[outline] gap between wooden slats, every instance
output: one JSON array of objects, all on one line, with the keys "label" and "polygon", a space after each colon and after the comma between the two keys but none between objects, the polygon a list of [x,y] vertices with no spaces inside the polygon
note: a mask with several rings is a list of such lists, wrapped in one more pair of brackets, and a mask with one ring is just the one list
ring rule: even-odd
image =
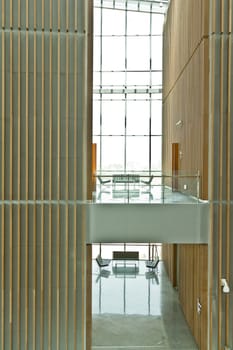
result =
[{"label": "gap between wooden slats", "polygon": [[[73,91],[74,107],[74,192],[73,190],[74,195],[73,199],[76,200],[77,194],[77,39],[75,36],[73,40],[74,48],[74,87]],[[76,235],[77,225],[77,213],[76,204],[73,209],[74,211],[74,233],[73,231],[74,239],[74,309],[73,307],[74,313],[74,347],[76,350],[77,344],[77,338],[75,330],[77,329],[77,294],[76,296],[77,290],[77,275],[76,277],[77,271],[77,239]]]},{"label": "gap between wooden slats", "polygon": [[[9,173],[9,199],[12,200],[13,198],[13,34],[10,30],[10,90],[9,94],[10,94],[9,98],[10,102],[10,122],[9,145],[9,158],[10,156],[9,162],[10,166]],[[10,340],[9,338],[10,349],[12,349],[13,343],[13,298],[13,260],[13,254],[12,250],[13,246],[12,238],[13,240],[12,223],[12,203],[9,207],[9,221],[10,219],[9,226],[9,334]]]},{"label": "gap between wooden slats", "polygon": [[[52,60],[53,56],[53,37],[50,31],[49,40],[49,200],[53,199],[52,198],[52,175],[53,177],[52,168],[52,128],[53,106],[52,100],[53,93],[53,81],[52,83],[53,75],[52,76],[53,68]],[[48,348],[51,349],[51,327],[52,323],[51,318],[52,296],[51,292],[52,278],[52,268],[51,270],[52,262],[52,208],[49,204],[49,245],[48,270],[49,268],[48,275],[49,290],[48,297],[48,303],[49,307],[48,308]],[[50,6],[52,7],[52,2],[50,2]]]},{"label": "gap between wooden slats", "polygon": [[[41,98],[41,152],[41,199],[44,200],[44,165],[45,161],[44,154],[44,144],[45,140],[44,133],[45,133],[44,126],[44,122],[45,100],[44,90],[45,78],[45,73],[44,56],[45,52],[44,48],[45,42],[44,32],[42,32],[42,41],[41,64],[42,77]],[[41,304],[40,313],[40,319],[41,341],[41,350],[43,350],[44,328],[44,206],[42,203],[41,208],[41,264],[40,269],[41,277],[40,281],[41,295],[40,306]]]},{"label": "gap between wooden slats", "polygon": [[[29,186],[28,177],[29,155],[29,120],[28,122],[29,116],[29,34],[26,30],[26,49],[25,53],[26,57],[26,88],[25,95],[26,93],[25,103],[25,107],[26,111],[25,120],[26,138],[25,143],[25,185],[26,192],[25,195],[25,199],[28,200],[28,194]],[[28,306],[29,308],[28,291],[29,286],[28,281],[28,254],[29,256],[28,245],[29,242],[28,237],[28,203],[25,206],[25,247],[26,245],[25,254],[25,344],[26,350],[28,349]],[[27,1],[26,9],[27,13],[27,21],[28,19],[28,0]]]},{"label": "gap between wooden slats", "polygon": [[[57,200],[61,199],[60,198],[60,163],[61,151],[60,146],[61,148],[60,134],[61,130],[60,125],[61,121],[60,100],[60,85],[61,63],[60,57],[61,53],[61,41],[60,32],[58,32],[58,42],[57,55],[58,63],[57,67],[58,73],[57,71],[58,76],[57,83]],[[59,348],[59,342],[60,336],[59,338],[60,329],[59,331],[60,317],[60,207],[58,203],[57,208],[57,228],[56,226],[57,235],[56,258],[57,256],[56,264],[56,268],[57,276],[56,274],[57,286],[57,322],[56,326],[57,338],[57,348]],[[60,13],[60,0],[58,2],[58,10]]]},{"label": "gap between wooden slats", "polygon": [[[34,43],[33,62],[33,199],[36,200],[36,193],[37,171],[37,148],[36,150],[37,144],[37,34],[34,30],[33,45]],[[36,249],[37,224],[36,212],[37,212],[36,205],[35,204],[33,207],[33,265],[33,311],[32,309],[33,315],[33,324],[32,326],[33,332],[32,336],[33,340],[33,349],[36,350],[36,309],[37,287],[37,266],[36,262],[37,258]],[[35,21],[36,11],[35,6],[36,8],[36,1],[34,1],[34,20]],[[36,23],[34,22],[34,27]]]},{"label": "gap between wooden slats", "polygon": [[[20,192],[21,184],[20,164],[21,158],[20,159],[21,149],[21,139],[20,135],[21,123],[21,86],[20,88],[21,80],[21,35],[19,30],[18,32],[18,64],[17,68],[18,72],[18,84],[17,88],[18,92],[18,120],[17,139],[18,143],[17,144],[17,152],[18,150],[17,157],[17,194],[18,200],[20,200],[21,190]],[[20,302],[21,300],[21,276],[20,272],[21,266],[21,234],[20,230],[21,222],[20,217],[21,213],[20,206],[19,204],[17,207],[17,234],[18,238],[17,247],[18,247],[17,252],[17,345],[20,349],[21,322],[20,324],[21,306]],[[19,16],[19,22],[20,20],[20,14]],[[19,3],[20,5],[20,0]]]},{"label": "gap between wooden slats", "polygon": [[[1,190],[2,198],[0,199],[5,200],[5,68],[5,33],[6,32],[2,31],[2,42],[1,46],[2,52],[2,83],[1,81],[2,87],[2,111],[1,109],[2,117],[2,125],[1,136],[2,140],[1,149],[2,150],[1,155],[1,161],[2,183]],[[5,214],[4,205],[2,205],[1,212],[2,219],[1,222],[1,233],[2,231],[1,238],[1,277],[1,348],[4,349],[5,329],[4,319],[5,311],[4,304],[5,306],[5,300],[4,296],[5,288],[5,253],[4,249],[5,241]],[[4,0],[3,0],[2,4],[4,4]]]},{"label": "gap between wooden slats", "polygon": [[[65,129],[66,137],[66,185],[65,183],[66,188],[65,192],[66,200],[70,199],[69,198],[68,188],[69,172],[69,33],[66,33],[66,131]],[[66,328],[66,350],[68,349],[68,319],[69,321],[68,312],[68,298],[69,282],[68,278],[69,274],[68,269],[68,247],[69,237],[68,232],[69,228],[68,219],[68,209],[69,211],[68,204],[67,204],[65,208],[65,217],[66,223],[65,234],[66,238],[65,240],[66,244],[65,257],[65,269],[66,273],[65,294],[65,300],[66,308],[65,306],[66,314],[65,326]],[[67,9],[68,11],[68,6]]]}]

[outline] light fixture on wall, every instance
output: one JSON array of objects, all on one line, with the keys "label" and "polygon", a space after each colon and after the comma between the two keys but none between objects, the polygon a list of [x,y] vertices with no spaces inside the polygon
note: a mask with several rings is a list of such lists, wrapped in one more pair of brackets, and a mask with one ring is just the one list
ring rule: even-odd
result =
[{"label": "light fixture on wall", "polygon": [[226,279],[222,278],[221,281],[221,286],[223,287],[222,291],[224,292],[222,293],[229,293],[230,292],[230,288],[228,283]]},{"label": "light fixture on wall", "polygon": [[177,127],[182,127],[183,125],[183,121],[182,120],[178,120],[176,123],[176,127],[179,128]]}]

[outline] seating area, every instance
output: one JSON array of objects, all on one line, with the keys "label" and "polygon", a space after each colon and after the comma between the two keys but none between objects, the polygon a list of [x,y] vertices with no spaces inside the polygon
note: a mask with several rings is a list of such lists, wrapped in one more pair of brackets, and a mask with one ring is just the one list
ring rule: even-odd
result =
[{"label": "seating area", "polygon": [[[137,251],[113,251],[112,254],[112,259],[103,259],[99,253],[97,257],[96,258],[96,263],[97,261],[99,267],[101,268],[109,266],[112,260],[112,268],[114,273],[122,272],[130,272],[133,267],[133,272],[139,272],[139,252]],[[153,260],[146,260],[145,262],[145,266],[150,269],[156,269],[160,260],[159,259],[157,252],[156,255]]]}]

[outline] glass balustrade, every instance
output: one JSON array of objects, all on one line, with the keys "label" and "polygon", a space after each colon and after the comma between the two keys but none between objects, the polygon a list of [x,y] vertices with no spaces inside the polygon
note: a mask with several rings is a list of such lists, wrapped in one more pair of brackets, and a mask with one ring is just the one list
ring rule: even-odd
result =
[{"label": "glass balustrade", "polygon": [[97,203],[179,203],[194,203],[200,201],[200,195],[199,191],[200,185],[200,178],[199,174],[189,175],[185,174],[173,175],[166,175],[158,174],[157,172],[148,174],[143,172],[119,172],[107,172],[97,173],[94,177],[93,182],[94,186],[93,191],[93,201]]}]

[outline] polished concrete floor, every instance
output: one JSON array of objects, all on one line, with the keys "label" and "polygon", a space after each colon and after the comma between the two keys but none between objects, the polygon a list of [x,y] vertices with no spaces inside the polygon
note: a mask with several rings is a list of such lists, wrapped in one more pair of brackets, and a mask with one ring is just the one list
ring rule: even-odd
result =
[{"label": "polished concrete floor", "polygon": [[116,271],[112,263],[107,267],[100,269],[97,265],[95,259],[93,262],[93,350],[167,350],[171,349],[188,350],[194,350],[198,349],[185,320],[180,307],[176,290],[172,288],[165,271],[162,262],[159,263],[157,272],[155,273],[146,268],[145,261],[140,261],[138,265],[118,266]]},{"label": "polished concrete floor", "polygon": [[[123,185],[119,186],[116,191],[112,185],[107,186],[103,186],[97,185],[96,190],[93,194],[93,198],[96,203],[160,203],[164,204],[169,203],[196,203],[200,200],[195,196],[189,195],[190,192],[187,189],[186,193],[182,193],[170,190],[171,188],[164,186],[150,186],[150,188],[141,186],[138,186],[138,188],[124,188]],[[194,193],[196,193],[194,188]]]}]

